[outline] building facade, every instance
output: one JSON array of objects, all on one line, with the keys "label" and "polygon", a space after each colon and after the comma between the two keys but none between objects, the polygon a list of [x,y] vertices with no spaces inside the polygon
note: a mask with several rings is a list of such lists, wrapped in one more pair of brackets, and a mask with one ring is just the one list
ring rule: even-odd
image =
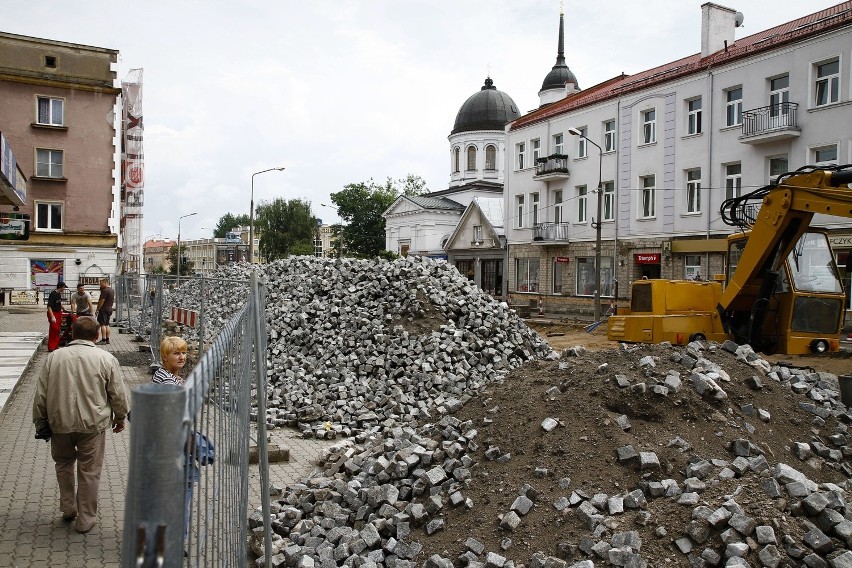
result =
[{"label": "building facade", "polygon": [[[761,188],[779,175],[806,165],[852,163],[850,68],[852,37],[852,2],[847,2],[744,38],[734,38],[741,16],[731,9],[709,3],[702,5],[702,52],[632,75],[622,75],[584,90],[576,90],[558,101],[544,101],[541,107],[507,126],[506,226],[510,299],[517,304],[529,302],[547,311],[592,314],[596,277],[597,222],[601,232],[601,296],[604,304],[616,296],[625,301],[635,278],[706,279],[725,270],[726,236],[736,229],[723,223],[719,208],[724,199]],[[848,219],[816,216],[814,225],[828,227],[841,264],[849,254],[852,232]]]},{"label": "building facade", "polygon": [[168,239],[148,240],[143,245],[143,264],[145,273],[163,272],[168,273],[171,268],[171,261],[169,256],[169,252],[176,242]]},{"label": "building facade", "polygon": [[118,51],[0,32],[0,132],[12,151],[26,185],[25,200],[0,202],[0,216],[28,216],[29,240],[0,240],[0,288],[17,290],[50,289],[62,278],[72,286],[80,280],[96,290],[98,278],[112,276],[116,269],[117,233],[112,225],[116,163],[116,134],[114,124],[105,119],[115,115],[118,90],[115,85]]}]

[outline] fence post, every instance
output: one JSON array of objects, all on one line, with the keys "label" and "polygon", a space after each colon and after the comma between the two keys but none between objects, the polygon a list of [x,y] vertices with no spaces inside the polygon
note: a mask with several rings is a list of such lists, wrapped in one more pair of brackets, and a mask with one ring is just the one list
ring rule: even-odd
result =
[{"label": "fence post", "polygon": [[200,298],[199,321],[199,333],[198,331],[199,342],[198,346],[199,354],[203,353],[205,349],[205,328],[204,324],[205,320],[205,278],[202,272],[200,279]]},{"label": "fence post", "polygon": [[266,399],[267,395],[266,372],[265,288],[259,283],[256,270],[251,271],[251,296],[253,304],[253,316],[255,337],[254,346],[255,368],[255,375],[257,383],[257,406],[258,410],[257,427],[257,436],[261,490],[261,508],[263,517],[264,535],[264,562],[266,568],[271,568],[271,523],[270,514],[268,449],[266,427]]},{"label": "fence post", "polygon": [[164,281],[162,273],[155,275],[155,282],[154,286],[155,294],[153,301],[151,323],[150,345],[155,364],[161,363],[160,344],[162,332],[163,291],[163,283]]},{"label": "fence post", "polygon": [[180,567],[184,559],[183,543],[185,500],[184,450],[189,428],[184,422],[187,392],[178,385],[146,384],[134,388],[131,393],[132,423],[130,430],[129,465],[122,548],[122,563],[125,568],[157,566]]}]

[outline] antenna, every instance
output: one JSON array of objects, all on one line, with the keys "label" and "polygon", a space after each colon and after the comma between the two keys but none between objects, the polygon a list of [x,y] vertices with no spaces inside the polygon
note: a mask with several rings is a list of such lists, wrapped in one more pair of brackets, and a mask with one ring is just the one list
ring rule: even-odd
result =
[{"label": "antenna", "polygon": [[742,12],[737,11],[735,14],[735,27],[741,27],[743,24],[744,20],[744,16]]}]

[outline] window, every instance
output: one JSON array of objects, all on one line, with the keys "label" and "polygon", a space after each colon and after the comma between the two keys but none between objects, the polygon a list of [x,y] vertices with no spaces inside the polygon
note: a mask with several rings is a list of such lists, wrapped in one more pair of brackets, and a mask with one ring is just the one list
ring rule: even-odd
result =
[{"label": "window", "polygon": [[789,171],[788,158],[784,155],[783,157],[769,158],[769,183],[772,183],[779,176]]},{"label": "window", "polygon": [[[576,271],[576,294],[583,296],[590,296],[594,295],[596,274],[594,257],[578,257]],[[601,269],[600,273],[601,291],[601,296],[612,296],[612,265],[613,267],[612,257],[601,257]]]},{"label": "window", "polygon": [[45,230],[58,231],[62,230],[62,217],[63,207],[62,203],[42,203],[36,202],[36,229],[41,230]]},{"label": "window", "polygon": [[523,219],[524,221],[524,196],[519,194],[516,198],[516,220],[515,218],[517,228],[523,228],[524,226]]},{"label": "window", "polygon": [[737,87],[726,91],[726,112],[726,126],[739,126],[742,122],[742,87]]},{"label": "window", "polygon": [[531,226],[536,227],[539,223],[539,218],[540,200],[539,193],[530,193],[531,201]]},{"label": "window", "polygon": [[474,266],[474,261],[470,259],[460,259],[456,261],[456,267],[459,273],[465,276],[470,280],[473,281],[475,277]]},{"label": "window", "polygon": [[577,157],[580,158],[586,158],[588,154],[588,142],[586,138],[587,134],[587,127],[583,127],[578,129],[581,134],[578,138]]},{"label": "window", "polygon": [[562,133],[553,136],[553,140],[554,154],[564,154],[564,137]]},{"label": "window", "polygon": [[650,144],[656,142],[656,114],[655,109],[649,109],[651,110],[642,111],[641,115],[642,119],[642,144]]},{"label": "window", "polygon": [[603,213],[602,215],[603,221],[610,221],[614,220],[615,198],[614,185],[614,181],[602,182],[603,194]]},{"label": "window", "polygon": [[552,286],[552,293],[557,294],[561,294],[563,290],[563,280],[566,266],[566,262],[560,262],[560,259],[554,257],[553,261],[552,278],[553,279]]},{"label": "window", "polygon": [[701,195],[700,191],[701,187],[701,170],[698,169],[687,170],[686,175],[687,204],[686,211],[688,213],[699,213],[701,204]]},{"label": "window", "polygon": [[563,193],[560,189],[554,192],[554,223],[562,223],[562,211]]},{"label": "window", "polygon": [[615,120],[611,120],[603,122],[604,138],[604,143],[603,147],[605,152],[610,152],[615,151]]},{"label": "window", "polygon": [[468,147],[466,152],[467,154],[467,168],[466,166],[467,171],[476,171],[476,159],[477,151],[474,146]]},{"label": "window", "polygon": [[402,240],[398,242],[398,254],[403,257],[407,257],[409,253],[410,247],[410,240]]},{"label": "window", "polygon": [[702,256],[700,255],[685,255],[685,273],[684,275],[686,280],[702,280],[701,272]]},{"label": "window", "polygon": [[525,154],[525,144],[523,143],[516,144],[517,168],[519,170],[525,169],[525,160],[524,162]]},{"label": "window", "polygon": [[726,166],[725,177],[726,199],[730,199],[734,197],[741,197],[742,185],[741,164],[736,164],[731,164]]},{"label": "window", "polygon": [[519,292],[539,292],[539,272],[540,258],[516,258],[516,271],[517,279],[516,290]]},{"label": "window", "polygon": [[687,123],[687,134],[690,135],[700,134],[702,131],[702,102],[700,97],[689,101],[687,101],[687,110],[688,114]]},{"label": "window", "polygon": [[36,149],[36,176],[40,177],[63,178],[63,150]]},{"label": "window", "polygon": [[64,100],[62,99],[43,97],[37,97],[37,123],[43,125],[62,126],[64,123]]},{"label": "window", "polygon": [[481,225],[473,226],[473,238],[474,242],[478,243],[482,243],[483,239],[483,228]]},{"label": "window", "polygon": [[836,165],[838,157],[837,149],[837,145],[831,145],[811,149],[813,158],[812,162],[816,165]]},{"label": "window", "polygon": [[456,147],[454,150],[453,165],[453,173],[460,173],[460,148]]},{"label": "window", "polygon": [[496,170],[496,147],[492,145],[487,145],[485,151],[485,170]]},{"label": "window", "polygon": [[577,199],[577,223],[585,223],[587,215],[587,185],[582,185],[576,187]]},{"label": "window", "polygon": [[640,177],[640,184],[642,193],[640,217],[643,218],[651,218],[655,216],[655,176],[653,175]]},{"label": "window", "polygon": [[531,140],[532,153],[532,157],[533,165],[535,165],[540,157],[540,153],[541,149],[540,138]]},{"label": "window", "polygon": [[815,104],[816,107],[839,102],[839,58],[820,64],[816,65]]},{"label": "window", "polygon": [[770,80],[770,127],[787,126],[787,116],[789,112],[789,76],[786,75]]},{"label": "window", "polygon": [[57,66],[57,58],[54,56],[45,56],[44,59],[44,63],[45,67],[52,68],[56,68]]}]

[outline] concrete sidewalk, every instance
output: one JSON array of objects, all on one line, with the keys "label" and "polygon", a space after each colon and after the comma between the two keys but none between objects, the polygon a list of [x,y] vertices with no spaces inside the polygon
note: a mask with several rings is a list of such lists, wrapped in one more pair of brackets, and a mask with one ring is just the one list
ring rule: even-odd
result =
[{"label": "concrete sidewalk", "polygon": [[[77,534],[71,526],[62,522],[58,504],[59,497],[49,443],[35,439],[32,421],[32,404],[38,375],[47,356],[46,348],[38,338],[46,335],[47,323],[43,307],[17,308],[0,307],[0,331],[10,339],[8,350],[0,345],[0,361],[8,359],[9,365],[0,364],[4,387],[14,383],[0,412],[0,567],[85,566],[119,567],[127,480],[128,450],[132,423],[120,434],[108,433],[99,497],[99,520],[88,534]],[[333,442],[302,439],[294,429],[276,429],[271,432],[271,442],[289,450],[289,461],[270,465],[270,481],[280,485],[295,483],[310,474],[319,452]],[[113,327],[110,344],[101,347],[118,355],[122,352],[138,352],[139,344],[132,335],[120,333]],[[147,368],[121,366],[128,389],[151,381]],[[259,472],[256,465],[250,468],[250,512],[260,504]],[[11,360],[17,360],[20,375],[16,377]],[[12,348],[24,344],[24,349]],[[31,361],[26,352],[32,353]]]}]

